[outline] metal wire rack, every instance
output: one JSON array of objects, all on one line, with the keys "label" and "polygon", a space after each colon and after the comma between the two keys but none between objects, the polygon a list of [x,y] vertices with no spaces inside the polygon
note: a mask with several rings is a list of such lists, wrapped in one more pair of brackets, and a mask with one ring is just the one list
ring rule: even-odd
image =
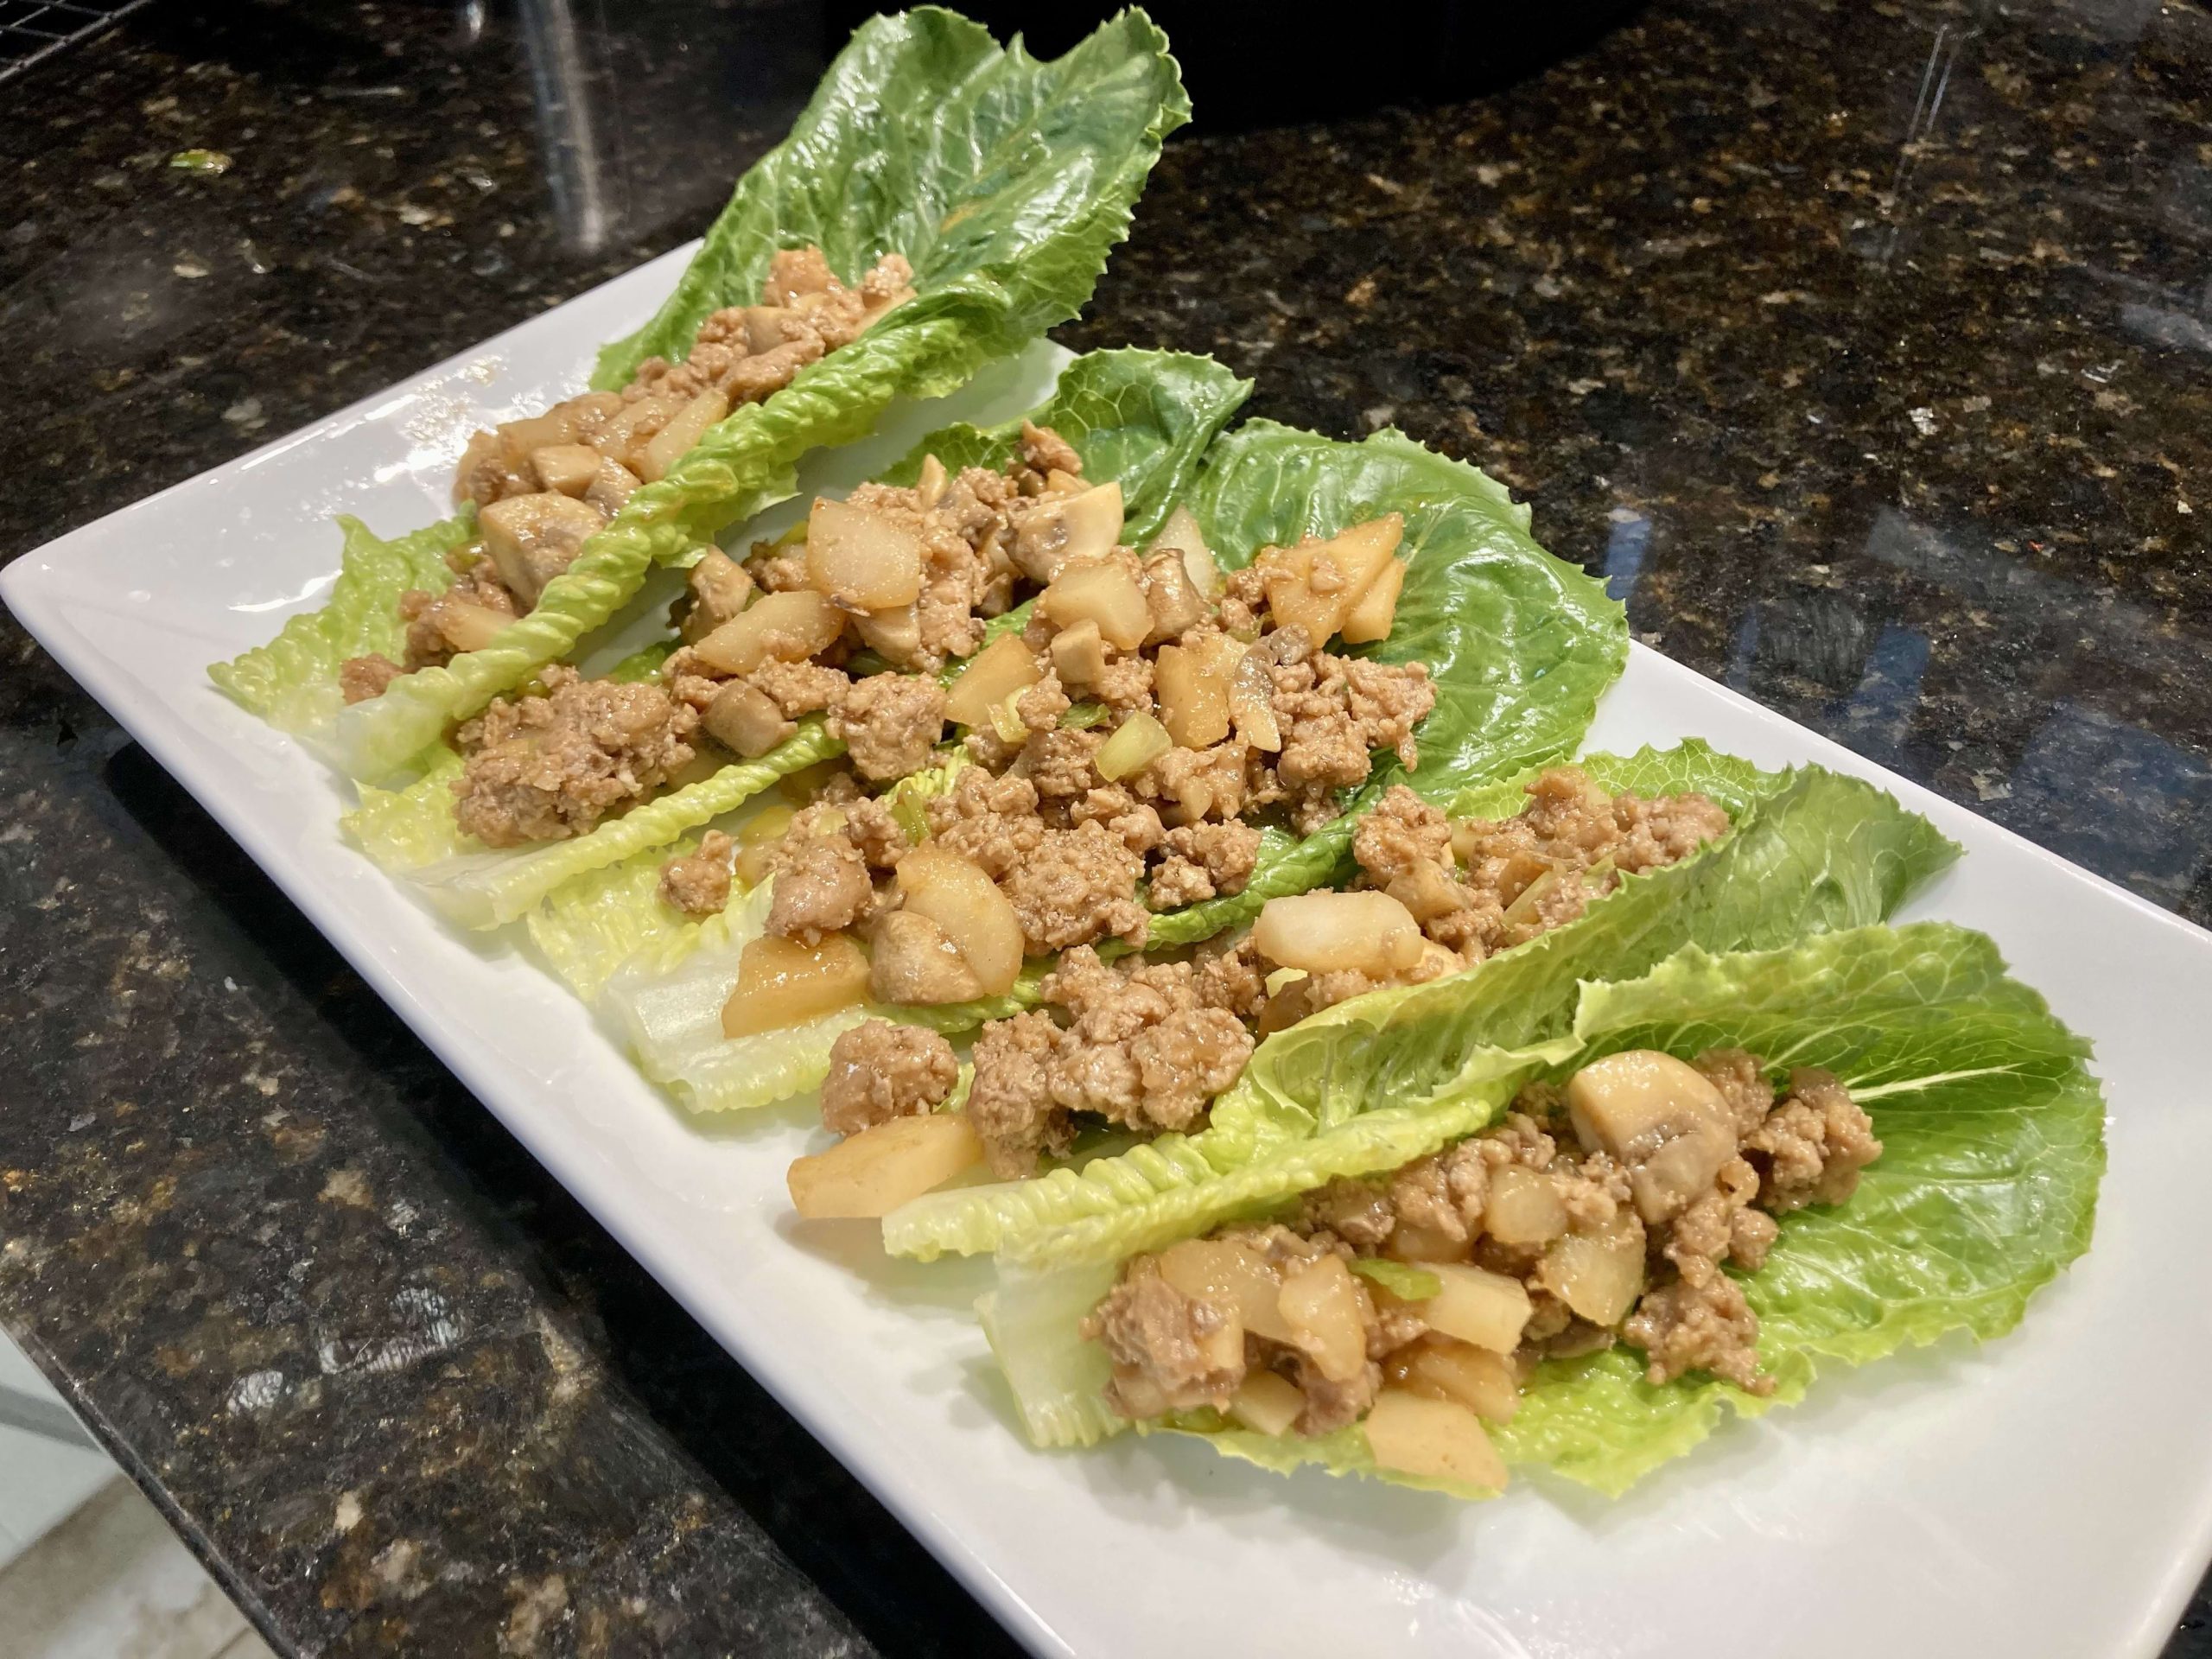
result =
[{"label": "metal wire rack", "polygon": [[149,0],[0,0],[0,81],[3,81],[41,60],[101,31],[145,4]]}]

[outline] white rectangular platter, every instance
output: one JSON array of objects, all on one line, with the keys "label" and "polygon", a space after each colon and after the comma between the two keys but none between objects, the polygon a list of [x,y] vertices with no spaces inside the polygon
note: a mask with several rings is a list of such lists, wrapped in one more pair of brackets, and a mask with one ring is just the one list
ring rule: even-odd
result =
[{"label": "white rectangular platter", "polygon": [[[2110,1107],[2110,1163],[2094,1250],[2036,1302],[2020,1332],[1981,1351],[1959,1339],[1820,1383],[1809,1404],[1726,1430],[1616,1503],[1543,1478],[1478,1507],[1311,1473],[1284,1482],[1176,1440],[1128,1438],[1090,1454],[1039,1456],[1020,1440],[969,1312],[982,1270],[885,1262],[868,1225],[804,1228],[790,1218],[783,1171],[810,1135],[796,1110],[703,1126],[683,1119],[529,961],[448,932],[340,839],[342,788],[302,748],[233,707],[207,681],[204,666],[268,639],[287,615],[318,603],[336,569],[332,512],[353,512],[388,535],[442,517],[451,462],[473,425],[575,389],[599,343],[634,327],[675,280],[682,249],[378,396],[22,556],[0,577],[0,594],[47,648],[213,814],[481,1101],[1027,1644],[1042,1654],[1662,1655],[1694,1649],[1712,1659],[2004,1653],[2011,1659],[2156,1653],[2212,1549],[2212,1206],[2198,1182],[2212,1157],[2212,937],[1640,647],[1603,706],[1590,745],[1618,750],[1694,734],[1768,766],[1810,760],[1877,779],[1966,846],[1967,857],[1910,908],[1985,929],[2069,1023],[2094,1039]],[[1055,360],[1037,353],[943,406],[905,410],[863,461],[886,461],[946,417],[1001,418],[1036,401]]]}]

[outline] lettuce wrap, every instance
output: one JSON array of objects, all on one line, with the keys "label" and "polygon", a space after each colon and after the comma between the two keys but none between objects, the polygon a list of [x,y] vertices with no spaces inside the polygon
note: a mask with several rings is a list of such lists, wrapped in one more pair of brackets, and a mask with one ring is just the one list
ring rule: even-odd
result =
[{"label": "lettuce wrap", "polygon": [[753,302],[778,250],[817,245],[841,276],[855,278],[880,253],[901,252],[913,265],[916,296],[760,404],[742,405],[708,431],[660,481],[642,486],[537,601],[485,648],[400,677],[380,696],[346,707],[335,694],[338,664],[397,635],[384,625],[407,587],[443,587],[444,575],[413,552],[459,545],[469,533],[462,519],[382,546],[404,553],[372,556],[349,535],[349,563],[324,611],[291,621],[276,643],[210,670],[217,684],[252,711],[302,734],[356,779],[381,780],[408,766],[449,727],[563,657],[632,595],[656,564],[683,562],[720,531],[794,491],[796,462],[810,450],[861,437],[895,398],[941,396],[1084,306],[1167,135],[1190,113],[1166,39],[1141,10],[1125,10],[1062,57],[1044,63],[951,12],[928,8],[865,22],[837,58],[785,140],[747,171],[664,308],[640,332],[601,353],[594,386],[619,388],[650,354],[683,357],[702,321],[719,307]]},{"label": "lettuce wrap", "polygon": [[[1701,791],[1731,810],[1732,832],[1679,862],[1627,878],[1575,919],[1458,974],[1412,987],[1381,988],[1323,1010],[1262,1040],[1236,1085],[1217,1099],[1204,1130],[1162,1136],[1117,1155],[1021,1181],[933,1192],[894,1211],[883,1223],[887,1250],[921,1259],[994,1250],[1034,1266],[1114,1259],[1306,1189],[1370,1159],[1370,1143],[1402,1147],[1409,1134],[1432,1137],[1413,1157],[1459,1132],[1420,1106],[1458,1096],[1490,1057],[1566,1034],[1580,980],[1640,973],[1687,944],[1718,950],[1763,948],[1880,920],[1958,853],[1931,825],[1868,784],[1815,767],[1770,774],[1691,740],[1673,749],[1586,757],[1579,763],[1601,787],[1650,796]],[[1450,806],[1455,816],[1499,817],[1518,810],[1525,779],[1464,791]]]},{"label": "lettuce wrap", "polygon": [[[1801,1399],[1824,1365],[1854,1365],[1962,1330],[1985,1340],[2012,1329],[2033,1294],[2088,1247],[2104,1158],[2101,1095],[2086,1065],[2089,1046],[2056,1019],[2040,996],[2012,979],[1987,938],[1945,923],[1839,931],[1774,950],[1716,955],[1690,945],[1641,976],[1585,983],[1567,1037],[1516,1054],[1487,1057],[1487,1074],[1466,1095],[1432,1107],[1455,1139],[1491,1120],[1524,1077],[1563,1077],[1592,1059],[1629,1049],[1658,1049],[1686,1060],[1711,1047],[1743,1046],[1779,1065],[1832,1071],[1870,1116],[1884,1148],[1847,1203],[1782,1215],[1778,1239],[1757,1273],[1732,1269],[1759,1321],[1758,1355],[1777,1388],[1759,1397],[1699,1371],[1654,1386],[1639,1353],[1622,1347],[1541,1363],[1522,1386],[1516,1412],[1490,1435],[1508,1464],[1543,1467],[1611,1495],[1700,1442],[1730,1414],[1748,1417]],[[1094,1262],[1040,1274],[1013,1274],[981,1309],[1032,1436],[1044,1445],[1081,1445],[1125,1426],[1097,1397],[1108,1375],[1104,1354],[1076,1325],[1115,1279],[1116,1264]],[[1376,1465],[1358,1423],[1318,1438],[1259,1435],[1205,1409],[1143,1427],[1198,1434],[1224,1453],[1282,1471],[1305,1465],[1402,1481]]]}]

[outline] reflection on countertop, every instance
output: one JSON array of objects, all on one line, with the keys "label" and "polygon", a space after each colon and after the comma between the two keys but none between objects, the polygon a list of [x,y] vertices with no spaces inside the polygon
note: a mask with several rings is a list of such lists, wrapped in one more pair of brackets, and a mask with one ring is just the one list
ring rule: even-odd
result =
[{"label": "reflection on countertop", "polygon": [[[1474,104],[1224,135],[1173,144],[1092,308],[1062,340],[1211,351],[1259,383],[1251,411],[1346,435],[1393,424],[1511,483],[1551,547],[1608,576],[1648,644],[2200,922],[2212,906],[2212,12],[2173,2],[1661,1],[1580,57]],[[0,760],[11,857],[0,864],[0,1056],[19,1088],[0,1120],[0,1310],[288,1651],[1008,1651],[975,1605],[483,1115],[194,804],[7,622]],[[14,222],[0,228],[1,554],[10,555],[376,390],[692,234],[803,99],[827,53],[818,9],[791,0],[631,9],[391,0],[353,10],[155,2],[113,33],[0,85]],[[2200,1614],[2171,1652],[2210,1654]]]}]

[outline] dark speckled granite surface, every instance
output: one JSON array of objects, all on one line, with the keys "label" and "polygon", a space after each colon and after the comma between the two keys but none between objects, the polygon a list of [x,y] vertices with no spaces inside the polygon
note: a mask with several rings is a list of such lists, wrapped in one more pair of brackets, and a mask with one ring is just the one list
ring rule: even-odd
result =
[{"label": "dark speckled granite surface", "polygon": [[[1224,137],[1175,144],[1073,346],[1130,342],[1213,351],[1259,382],[1254,411],[1348,435],[1391,423],[1511,482],[1553,548],[1613,577],[1648,642],[2196,920],[2212,919],[2212,13],[2148,0],[2024,5],[1663,2],[1581,56],[1476,104]],[[307,1653],[987,1653],[1009,1646],[970,1600],[679,1311],[419,1046],[200,810],[9,623],[0,623],[0,1314],[282,1649]],[[690,234],[809,86],[824,43],[807,4],[684,4],[621,26],[468,6],[193,7],[157,0],[116,33],[0,85],[0,555],[10,555],[374,390]],[[2171,1651],[2210,1654],[2202,1601]],[[192,147],[227,155],[223,172],[169,166]]]}]

